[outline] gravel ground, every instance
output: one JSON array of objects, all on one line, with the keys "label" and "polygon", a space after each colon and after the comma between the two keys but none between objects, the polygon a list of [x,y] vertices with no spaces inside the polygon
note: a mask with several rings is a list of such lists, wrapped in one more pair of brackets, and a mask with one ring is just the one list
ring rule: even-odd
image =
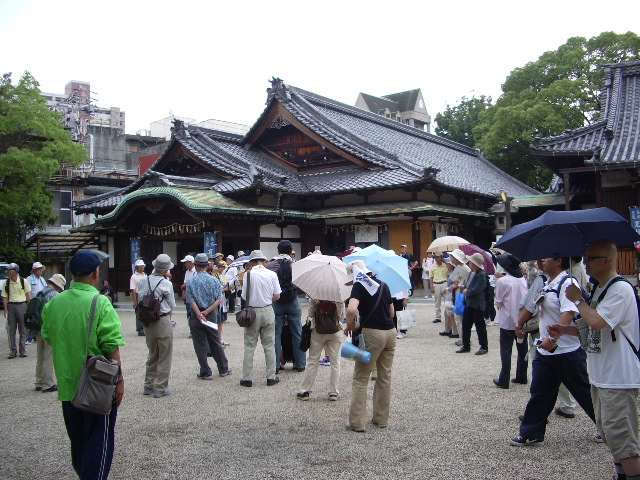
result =
[{"label": "gravel ground", "polygon": [[[524,410],[528,397],[528,386],[514,385],[508,390],[497,389],[491,381],[499,372],[498,327],[489,327],[490,353],[484,356],[454,354],[453,340],[437,336],[443,324],[432,324],[433,306],[417,305],[418,326],[410,331],[408,337],[398,341],[393,374],[392,416],[389,428],[382,430],[369,425],[365,434],[346,431],[353,362],[342,358],[340,401],[329,403],[326,396],[329,368],[320,366],[316,383],[317,391],[307,403],[294,399],[302,374],[291,371],[291,364],[280,374],[281,384],[266,388],[262,349],[256,349],[253,388],[239,387],[242,358],[242,330],[233,319],[224,328],[224,338],[232,344],[226,351],[234,375],[209,381],[197,380],[198,367],[183,312],[173,316],[179,322],[174,331],[174,354],[169,397],[157,399],[141,395],[147,350],[144,338],[136,336],[133,313],[119,309],[127,345],[121,349],[126,377],[126,392],[116,428],[116,449],[111,479],[178,479],[201,478],[244,479],[560,479],[603,479],[612,477],[611,458],[605,445],[594,443],[595,427],[579,408],[573,420],[551,415],[544,447],[517,448],[507,442],[519,433],[517,416]],[[69,444],[56,395],[34,392],[35,345],[28,346],[29,357],[7,360],[7,338],[0,339],[0,459],[0,479],[76,479],[70,464]],[[478,345],[472,332],[472,351]]]}]

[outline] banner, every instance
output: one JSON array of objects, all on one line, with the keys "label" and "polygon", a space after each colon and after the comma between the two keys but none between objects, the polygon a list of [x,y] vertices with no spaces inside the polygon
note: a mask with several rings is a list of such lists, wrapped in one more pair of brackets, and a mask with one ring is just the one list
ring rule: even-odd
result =
[{"label": "banner", "polygon": [[[631,226],[636,232],[640,233],[640,207],[635,206],[633,207],[629,207],[630,209],[630,222]],[[636,247],[640,244],[640,242],[633,242]]]},{"label": "banner", "polygon": [[134,265],[136,260],[140,259],[141,251],[141,249],[140,238],[132,238],[130,239],[131,249],[131,261],[132,273],[135,272],[135,267]]},{"label": "banner", "polygon": [[204,252],[208,255],[213,255],[217,253],[217,233],[213,232],[214,233],[204,233]]}]

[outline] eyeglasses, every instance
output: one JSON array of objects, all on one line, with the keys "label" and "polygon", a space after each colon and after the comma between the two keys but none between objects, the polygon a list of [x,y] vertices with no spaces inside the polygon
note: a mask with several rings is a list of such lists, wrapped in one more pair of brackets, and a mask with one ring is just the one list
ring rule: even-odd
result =
[{"label": "eyeglasses", "polygon": [[583,256],[583,261],[586,263],[591,261],[592,260],[598,259],[609,258],[605,256]]}]

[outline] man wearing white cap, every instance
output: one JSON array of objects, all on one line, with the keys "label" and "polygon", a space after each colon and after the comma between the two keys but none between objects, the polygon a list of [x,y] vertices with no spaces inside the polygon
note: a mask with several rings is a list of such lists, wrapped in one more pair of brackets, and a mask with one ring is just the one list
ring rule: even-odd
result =
[{"label": "man wearing white cap", "polygon": [[185,303],[185,306],[187,314],[187,322],[191,315],[192,311],[190,303],[186,301],[186,293],[187,285],[188,281],[192,279],[195,275],[197,273],[194,262],[195,260],[192,255],[186,255],[181,261],[184,265],[185,270],[184,277],[183,285],[181,286],[182,294],[182,299]]},{"label": "man wearing white cap", "polygon": [[146,273],[144,271],[146,265],[142,259],[135,260],[134,266],[135,270],[130,280],[130,289],[134,308],[136,316],[136,329],[139,336],[145,336],[144,328],[139,318],[138,301],[138,285],[140,280],[147,277]]},{"label": "man wearing white cap", "polygon": [[[40,330],[36,331],[37,356],[36,359],[35,385],[35,390],[45,393],[54,392],[58,390],[54,375],[53,352],[52,348],[42,337]],[[47,303],[59,293],[63,291],[66,285],[66,280],[64,276],[60,274],[55,274],[47,280],[49,285],[42,290],[42,295],[44,298],[44,304]]]},{"label": "man wearing white cap", "polygon": [[[26,280],[30,283],[31,287],[31,294],[32,298],[36,296],[42,290],[47,287],[47,283],[42,275],[45,268],[42,263],[38,262],[34,262],[32,266],[32,273],[28,276]],[[26,344],[29,345],[34,341],[36,332],[30,329],[27,339]]]},{"label": "man wearing white cap", "polygon": [[[2,297],[4,309],[4,315],[7,320],[7,328],[10,352],[8,358],[11,359],[16,358],[19,349],[20,357],[27,357],[26,348],[26,333],[24,321],[24,316],[27,306],[26,304],[32,299],[30,285],[25,279],[20,277],[19,272],[19,266],[12,262],[6,269],[9,276],[2,289]],[[19,344],[16,346],[16,331],[18,331],[19,337]]]}]

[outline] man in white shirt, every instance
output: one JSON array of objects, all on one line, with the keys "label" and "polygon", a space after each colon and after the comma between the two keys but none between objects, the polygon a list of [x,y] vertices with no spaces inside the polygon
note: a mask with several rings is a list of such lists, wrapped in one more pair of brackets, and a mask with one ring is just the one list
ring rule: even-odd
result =
[{"label": "man in white shirt", "polygon": [[251,326],[244,329],[244,346],[243,373],[239,384],[245,387],[252,387],[253,361],[254,353],[259,337],[262,344],[265,356],[267,386],[274,386],[280,381],[276,374],[275,335],[275,315],[272,304],[280,298],[281,289],[277,274],[265,268],[268,258],[259,250],[253,250],[250,255],[250,261],[251,269],[245,275],[243,283],[242,298],[246,301],[249,296],[248,307],[253,307],[256,314],[256,318]]},{"label": "man in white shirt", "polygon": [[133,302],[133,306],[135,311],[136,317],[136,329],[139,336],[145,336],[144,327],[139,318],[138,303],[138,285],[140,280],[147,277],[146,273],[144,271],[146,265],[142,259],[135,260],[134,266],[135,270],[133,274],[130,279],[130,290]]},{"label": "man in white shirt", "polygon": [[32,266],[32,272],[27,278],[31,286],[31,294],[33,298],[43,289],[47,287],[47,283],[42,275],[45,268],[41,262],[35,262]]},{"label": "man in white shirt", "polygon": [[[566,294],[568,299],[575,303],[583,319],[589,326],[587,349],[589,361],[589,376],[598,432],[608,445],[612,453],[618,479],[640,479],[640,444],[638,436],[638,417],[637,398],[640,385],[640,362],[636,354],[640,346],[640,330],[635,292],[632,286],[616,274],[617,252],[614,242],[599,241],[590,245],[584,258],[588,274],[600,283],[593,293],[590,307],[582,298],[581,292],[573,286],[568,288]],[[552,325],[549,330],[558,335],[566,334],[578,335],[578,328],[573,326]]]},{"label": "man in white shirt", "polygon": [[187,322],[191,316],[192,312],[191,305],[186,300],[186,293],[187,285],[188,281],[194,277],[197,272],[195,266],[194,262],[195,258],[191,255],[186,255],[181,261],[184,265],[185,270],[184,277],[183,285],[181,286],[182,294],[182,299],[185,303],[185,306],[187,314]]},{"label": "man in white shirt", "polygon": [[578,284],[566,271],[570,265],[569,258],[553,257],[542,259],[543,270],[550,278],[543,291],[544,300],[540,305],[540,342],[532,366],[531,396],[527,405],[520,428],[520,435],[511,440],[511,444],[517,446],[534,446],[543,444],[546,430],[547,419],[555,405],[560,384],[563,383],[590,418],[596,423],[590,391],[586,362],[586,356],[577,337],[563,336],[557,339],[548,332],[548,327],[558,323],[565,325],[572,324],[578,309],[574,303],[568,299],[565,293],[570,284]]}]

